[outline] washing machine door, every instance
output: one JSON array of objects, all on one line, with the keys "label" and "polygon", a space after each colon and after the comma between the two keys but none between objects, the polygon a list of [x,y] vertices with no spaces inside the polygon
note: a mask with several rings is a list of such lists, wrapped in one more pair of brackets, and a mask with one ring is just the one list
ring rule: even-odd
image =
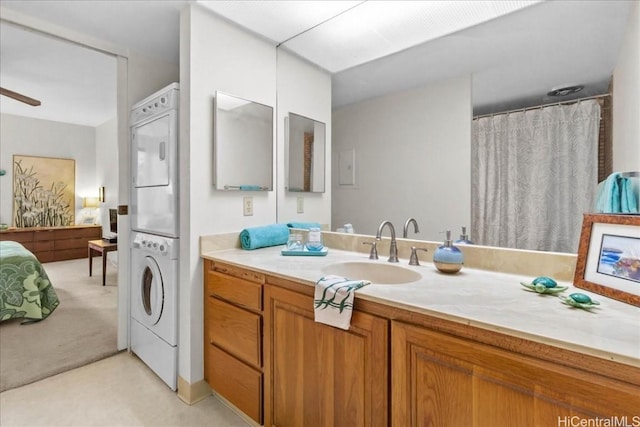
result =
[{"label": "washing machine door", "polygon": [[150,256],[144,256],[144,268],[140,277],[138,296],[138,311],[143,322],[148,326],[153,326],[157,324],[161,317],[164,304],[165,293],[164,286],[160,269],[155,259]]}]

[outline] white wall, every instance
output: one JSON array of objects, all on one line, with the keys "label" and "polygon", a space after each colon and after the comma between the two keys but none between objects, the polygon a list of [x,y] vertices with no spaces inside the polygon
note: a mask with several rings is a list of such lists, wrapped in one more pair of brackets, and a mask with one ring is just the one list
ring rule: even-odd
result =
[{"label": "white wall", "polygon": [[118,152],[117,127],[117,118],[115,117],[110,120],[95,128],[96,138],[96,156],[95,165],[96,187],[105,186],[105,202],[101,204],[100,210],[101,222],[103,226],[103,236],[111,236],[109,222],[109,208],[117,208],[118,202],[119,175]]},{"label": "white wall", "polygon": [[[214,190],[213,183],[213,97],[216,90],[274,107],[276,103],[276,57],[275,46],[225,21],[194,4],[184,9],[181,16],[181,59],[180,164],[182,169],[180,189],[181,199],[180,323],[179,334],[179,375],[188,382],[193,383],[203,379],[203,281],[202,264],[199,253],[199,237],[203,235],[240,230],[246,227],[276,223],[276,192],[247,192]],[[243,196],[253,196],[254,216],[243,216]],[[275,157],[272,164],[275,171]]]},{"label": "white wall", "polygon": [[[277,183],[278,193],[278,206],[277,221],[283,223],[292,222],[311,221],[331,225],[331,155],[332,151],[331,114],[331,77],[329,73],[288,52],[284,49],[278,49],[277,56],[277,80],[278,102],[277,114],[278,158]],[[285,155],[284,151],[285,143],[285,119],[289,112],[297,114],[326,124],[325,130],[326,138],[326,158],[325,193],[289,193],[285,191],[285,174],[284,163]],[[304,213],[297,214],[297,197],[304,197]]]},{"label": "white wall", "polygon": [[[470,226],[470,149],[472,109],[470,76],[465,76],[410,90],[392,94],[344,107],[333,112],[333,163],[338,166],[339,153],[344,150],[355,149],[356,182],[354,186],[339,186],[339,167],[333,167],[333,208],[332,221],[334,228],[346,223],[352,223],[356,233],[375,234],[380,223],[388,219],[394,224],[397,236],[402,236],[402,228],[407,218],[416,217],[420,228],[419,238],[427,240],[443,240],[442,230],[450,229],[456,237],[462,225]],[[414,234],[411,226],[409,237]]]},{"label": "white wall", "polygon": [[[277,51],[275,45],[253,35],[193,4],[184,9],[181,16],[181,45],[180,166],[184,172],[180,185],[181,202],[180,321],[179,340],[179,375],[189,383],[194,383],[203,379],[203,275],[199,247],[199,236],[225,232],[239,232],[242,228],[296,220],[309,220],[330,223],[330,190],[322,194],[305,196],[305,214],[294,216],[296,199],[284,193],[284,118],[289,111],[327,123],[327,131],[330,136],[331,110],[331,80],[329,74],[292,55]],[[274,107],[277,103],[274,131],[275,153],[273,164],[275,185],[272,192],[216,191],[213,186],[213,97],[216,90]],[[243,216],[243,199],[246,195],[254,198],[254,216]],[[330,156],[331,138],[327,136],[327,156]],[[326,183],[330,189],[330,176]]]},{"label": "white wall", "polygon": [[5,176],[0,177],[0,222],[12,225],[13,221],[12,211],[13,207],[13,154],[33,156],[75,159],[75,191],[76,219],[82,207],[82,197],[97,197],[97,190],[95,169],[96,165],[96,133],[93,127],[30,118],[2,113],[0,117],[0,168],[7,170]]},{"label": "white wall", "polygon": [[614,71],[613,82],[613,171],[640,171],[640,3],[635,1],[628,20],[627,25],[617,64]]}]

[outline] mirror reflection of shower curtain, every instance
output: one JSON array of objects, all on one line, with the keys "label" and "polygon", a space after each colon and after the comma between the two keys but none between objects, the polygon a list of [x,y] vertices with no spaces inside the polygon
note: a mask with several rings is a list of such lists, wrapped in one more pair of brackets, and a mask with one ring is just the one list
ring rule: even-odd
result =
[{"label": "mirror reflection of shower curtain", "polygon": [[600,106],[596,100],[586,100],[568,105],[559,105],[480,118],[473,120],[472,167],[472,202],[471,223],[474,240],[479,244],[523,249],[577,253],[583,214],[592,210],[597,184],[597,152],[600,115]]}]

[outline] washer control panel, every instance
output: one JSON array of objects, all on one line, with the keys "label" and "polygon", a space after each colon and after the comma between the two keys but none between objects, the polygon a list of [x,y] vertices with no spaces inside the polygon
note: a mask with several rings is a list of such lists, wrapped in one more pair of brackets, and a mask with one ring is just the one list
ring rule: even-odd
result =
[{"label": "washer control panel", "polygon": [[137,249],[141,249],[147,252],[163,257],[167,257],[171,259],[177,259],[179,239],[172,239],[160,236],[138,233],[136,233],[133,238],[132,243],[132,248]]}]

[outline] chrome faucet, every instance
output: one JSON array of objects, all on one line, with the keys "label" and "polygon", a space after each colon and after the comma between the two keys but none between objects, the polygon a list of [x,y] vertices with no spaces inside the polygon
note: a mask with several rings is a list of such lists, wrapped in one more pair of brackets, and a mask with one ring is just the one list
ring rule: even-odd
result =
[{"label": "chrome faucet", "polygon": [[414,233],[419,233],[419,229],[418,224],[415,218],[411,217],[405,222],[404,227],[403,234],[403,238],[407,238],[408,236],[408,230],[409,224],[413,222],[414,226]]},{"label": "chrome faucet", "polygon": [[390,221],[386,220],[380,224],[376,236],[376,240],[381,240],[381,234],[385,225],[388,225],[390,230],[391,236],[390,253],[389,257],[388,262],[398,262],[397,251],[397,246],[395,233],[395,229],[393,225]]}]

